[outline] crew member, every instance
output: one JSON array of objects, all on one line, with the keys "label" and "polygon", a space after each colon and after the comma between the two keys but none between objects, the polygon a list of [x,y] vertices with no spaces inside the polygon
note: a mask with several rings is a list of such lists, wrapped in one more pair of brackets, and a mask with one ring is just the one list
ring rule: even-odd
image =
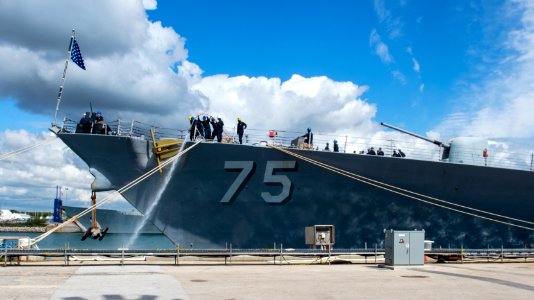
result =
[{"label": "crew member", "polygon": [[384,156],[384,152],[382,150],[380,146],[377,151],[377,155],[382,156]]},{"label": "crew member", "polygon": [[213,128],[214,128],[212,134],[212,139],[216,139],[214,138],[217,137],[217,141],[220,142],[222,142],[222,136],[224,123],[221,118],[217,118],[217,119],[214,118],[212,122]]},{"label": "crew member", "polygon": [[237,127],[237,132],[239,139],[239,143],[242,144],[242,139],[244,132],[244,131],[247,127],[247,124],[242,121],[240,117],[237,117],[237,122],[238,120]]},{"label": "crew member", "polygon": [[305,143],[309,145],[309,146],[313,145],[313,135],[312,130],[309,126],[307,129],[307,133],[302,136],[303,137],[305,137],[304,142]]},{"label": "crew member", "polygon": [[369,148],[367,154],[370,155],[376,155],[376,153],[373,146],[372,148],[371,146],[370,150]]},{"label": "crew member", "polygon": [[338,140],[334,140],[333,151],[335,152],[339,152],[339,147],[337,141]]},{"label": "crew member", "polygon": [[204,128],[201,119],[200,115],[199,117],[198,115],[195,124],[196,122],[196,127],[198,134],[197,132],[197,136],[204,137]]},{"label": "crew member", "polygon": [[91,115],[90,112],[86,112],[83,116],[80,121],[81,132],[86,133],[90,133],[91,131],[92,123],[90,115]]},{"label": "crew member", "polygon": [[203,116],[202,121],[202,123],[204,131],[204,136],[206,140],[210,139],[211,137],[211,132],[210,121],[208,117],[207,116]]},{"label": "crew member", "polygon": [[330,151],[329,147],[329,143],[327,141],[326,146],[324,149],[326,151]]},{"label": "crew member", "polygon": [[400,157],[400,156],[397,151],[398,150],[393,150],[392,158],[393,157]]},{"label": "crew member", "polygon": [[216,119],[213,117],[211,117],[210,120],[210,122],[213,128],[211,136],[212,141],[217,136],[218,128],[217,119]]},{"label": "crew member", "polygon": [[217,120],[217,129],[218,127],[217,136],[217,140],[220,144],[222,142],[222,138],[223,130],[224,123],[222,119],[218,117]]},{"label": "crew member", "polygon": [[103,116],[102,116],[101,112],[97,112],[96,114],[96,118],[95,119],[96,123],[103,124],[104,120]]},{"label": "crew member", "polygon": [[401,149],[398,149],[399,157],[405,157],[406,156],[404,152],[403,153]]},{"label": "crew member", "polygon": [[190,135],[190,140],[193,141],[195,139],[196,135],[196,120],[193,116],[189,116],[190,125],[189,129]]}]

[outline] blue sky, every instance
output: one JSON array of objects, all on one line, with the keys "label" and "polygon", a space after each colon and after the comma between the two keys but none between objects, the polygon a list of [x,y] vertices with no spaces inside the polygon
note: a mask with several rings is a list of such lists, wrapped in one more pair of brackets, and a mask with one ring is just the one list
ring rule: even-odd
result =
[{"label": "blue sky", "polygon": [[[186,45],[191,60],[203,67],[206,75],[220,74],[277,77],[287,81],[293,73],[308,77],[325,75],[338,81],[350,81],[370,87],[364,98],[378,105],[376,119],[404,126],[423,133],[433,128],[448,113],[455,100],[466,92],[462,85],[479,81],[478,67],[499,61],[503,37],[500,33],[516,26],[518,20],[508,16],[502,19],[495,18],[505,3],[501,1],[468,2],[463,1],[346,1],[159,1],[157,10],[148,12],[151,20],[161,20],[164,26],[170,26],[187,39]],[[388,47],[393,62],[385,64],[370,46],[370,34],[374,29]],[[380,18],[378,6],[385,6],[387,16]],[[414,71],[414,57],[418,63],[421,71]],[[404,79],[394,78],[394,71],[401,73]],[[411,47],[413,54],[407,53]]]},{"label": "blue sky", "polygon": [[[420,133],[434,129],[455,107],[465,105],[457,100],[469,97],[470,87],[486,80],[488,68],[506,58],[509,50],[503,46],[507,33],[512,29],[520,26],[520,21],[513,12],[503,13],[505,7],[514,6],[504,1],[327,1],[202,1],[158,1],[156,9],[147,11],[150,20],[171,27],[186,40],[188,60],[199,65],[207,76],[216,74],[275,77],[287,80],[295,73],[306,77],[325,76],[337,81],[348,81],[370,87],[363,97],[366,101],[378,105],[375,120],[399,125]],[[50,94],[50,110],[28,111],[28,104],[20,104],[12,97],[3,97],[0,106],[5,116],[0,122],[0,128],[21,128],[35,132],[45,129],[50,122],[55,94]],[[387,47],[391,62],[386,62],[377,55],[371,41],[373,31]],[[419,64],[419,71],[414,71],[414,63]],[[66,93],[70,87],[67,76]],[[79,37],[83,52],[83,37]]]},{"label": "blue sky", "polygon": [[[0,111],[0,154],[46,139],[53,115],[71,29],[75,28],[87,71],[70,64],[59,117],[79,118],[91,102],[96,110],[103,111],[106,119],[137,120],[170,128],[186,128],[188,115],[204,112],[223,117],[228,128],[239,115],[253,128],[301,131],[310,126],[330,139],[340,136],[365,137],[373,141],[402,138],[379,126],[382,121],[434,138],[445,140],[457,136],[480,136],[500,140],[491,144],[504,151],[515,150],[522,152],[520,157],[530,157],[534,132],[534,88],[534,1],[505,0],[439,1],[393,0],[335,1],[214,1],[97,0],[91,1],[0,1]],[[86,199],[92,178],[83,163],[59,141],[10,161],[0,161],[0,206],[11,203],[28,207],[48,207],[56,185],[68,186],[71,199]]]}]

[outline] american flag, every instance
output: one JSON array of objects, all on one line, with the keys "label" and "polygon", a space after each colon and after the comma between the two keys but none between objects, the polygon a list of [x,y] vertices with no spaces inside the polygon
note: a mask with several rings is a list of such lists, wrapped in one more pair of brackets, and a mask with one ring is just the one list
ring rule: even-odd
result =
[{"label": "american flag", "polygon": [[71,53],[71,57],[72,61],[76,64],[81,68],[85,70],[86,70],[81,52],[78,44],[76,40],[77,39],[74,39]]}]

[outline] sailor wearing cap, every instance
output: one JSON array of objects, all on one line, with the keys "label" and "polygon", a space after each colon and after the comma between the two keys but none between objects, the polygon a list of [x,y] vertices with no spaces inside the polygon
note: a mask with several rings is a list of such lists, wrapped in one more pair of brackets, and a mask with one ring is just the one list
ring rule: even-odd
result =
[{"label": "sailor wearing cap", "polygon": [[247,124],[242,121],[240,117],[237,117],[237,132],[239,139],[239,143],[242,144],[242,139],[244,132],[244,131],[247,127]]}]

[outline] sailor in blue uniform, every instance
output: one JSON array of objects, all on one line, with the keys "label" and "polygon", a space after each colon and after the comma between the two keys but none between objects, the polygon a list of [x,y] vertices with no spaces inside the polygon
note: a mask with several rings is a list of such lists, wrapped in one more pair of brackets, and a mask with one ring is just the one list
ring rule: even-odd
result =
[{"label": "sailor in blue uniform", "polygon": [[213,118],[215,117],[210,117],[210,122],[213,128],[211,135],[211,139],[213,140],[217,135],[218,126],[217,123],[217,119]]},{"label": "sailor in blue uniform", "polygon": [[217,124],[217,141],[220,143],[222,140],[223,129],[224,123],[221,118],[216,118],[218,119]]},{"label": "sailor in blue uniform", "polygon": [[237,120],[238,121],[237,126],[237,132],[239,139],[239,143],[242,144],[242,139],[244,132],[244,131],[247,127],[247,124],[242,121],[240,117],[238,117]]},{"label": "sailor in blue uniform", "polygon": [[211,132],[210,121],[208,117],[207,116],[203,116],[202,119],[202,123],[204,130],[204,136],[206,140],[210,139],[211,137]]},{"label": "sailor in blue uniform", "polygon": [[339,152],[339,147],[337,141],[338,140],[334,140],[333,151],[335,152]]},{"label": "sailor in blue uniform", "polygon": [[307,133],[302,136],[303,137],[305,137],[304,142],[305,143],[311,145],[313,145],[313,135],[312,130],[309,126],[307,129]]},{"label": "sailor in blue uniform", "polygon": [[204,127],[202,123],[201,118],[200,116],[197,116],[196,123],[195,121],[196,125],[197,132],[196,136],[204,137]]}]

